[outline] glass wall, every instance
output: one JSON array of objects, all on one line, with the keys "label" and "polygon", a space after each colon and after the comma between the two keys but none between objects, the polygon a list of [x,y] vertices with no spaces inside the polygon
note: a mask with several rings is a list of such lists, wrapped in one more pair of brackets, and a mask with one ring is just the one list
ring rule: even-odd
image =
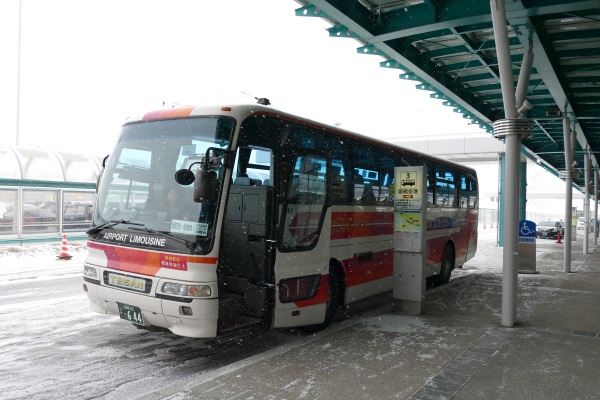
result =
[{"label": "glass wall", "polygon": [[57,200],[59,197],[59,190],[22,189],[22,223],[23,233],[41,233],[58,232]]},{"label": "glass wall", "polygon": [[18,190],[16,189],[0,189],[0,235],[13,235],[17,234],[17,222],[14,217],[15,213],[15,208],[17,204]]},{"label": "glass wall", "polygon": [[30,188],[31,187],[13,188],[0,187],[0,240],[4,239],[25,238],[29,236],[39,237],[44,236],[54,237],[65,232],[77,232],[82,233],[90,227],[92,211],[95,194],[95,190],[80,189]]},{"label": "glass wall", "polygon": [[62,229],[64,232],[73,231],[78,231],[87,230],[91,225],[92,210],[94,199],[94,192],[68,191],[63,191],[63,198]]}]

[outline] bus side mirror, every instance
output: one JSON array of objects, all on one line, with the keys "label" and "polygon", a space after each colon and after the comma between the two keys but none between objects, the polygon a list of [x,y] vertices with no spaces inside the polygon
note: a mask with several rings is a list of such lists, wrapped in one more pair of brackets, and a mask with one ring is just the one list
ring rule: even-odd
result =
[{"label": "bus side mirror", "polygon": [[196,171],[194,185],[193,200],[198,203],[204,203],[213,202],[215,193],[217,186],[217,174],[215,171],[211,171],[201,168]]},{"label": "bus side mirror", "polygon": [[186,186],[189,185],[194,182],[195,179],[193,171],[192,173],[189,169],[179,169],[175,174],[175,179],[178,184]]}]

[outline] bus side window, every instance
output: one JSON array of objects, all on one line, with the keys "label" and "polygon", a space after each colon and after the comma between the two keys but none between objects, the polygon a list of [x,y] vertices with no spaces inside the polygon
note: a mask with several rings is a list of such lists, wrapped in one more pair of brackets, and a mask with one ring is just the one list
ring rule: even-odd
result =
[{"label": "bus side window", "polygon": [[347,194],[346,183],[343,165],[340,160],[332,160],[332,170],[331,187],[329,192],[331,197],[331,202],[334,204],[345,204],[347,201]]},{"label": "bus side window", "polygon": [[436,167],[435,196],[435,203],[437,206],[448,207],[455,207],[457,199],[456,192],[456,186],[454,172],[442,167]]},{"label": "bus side window", "polygon": [[322,217],[325,209],[325,196],[327,169],[327,159],[312,156],[298,156],[288,185],[284,227],[282,231],[283,237],[283,247],[289,250],[299,250],[309,248],[318,240]]},{"label": "bus side window", "polygon": [[263,185],[272,186],[273,178],[273,157],[270,149],[254,147],[244,147],[238,148],[232,177],[234,185],[246,185],[259,186]]},{"label": "bus side window", "polygon": [[468,180],[468,185],[470,189],[469,192],[469,198],[468,207],[471,208],[476,208],[477,206],[478,193],[477,189],[477,185],[476,181],[469,177]]},{"label": "bus side window", "polygon": [[462,208],[468,208],[469,206],[470,186],[470,182],[466,176],[462,175],[461,174],[460,189],[460,198],[459,207]]},{"label": "bus side window", "polygon": [[427,197],[428,205],[431,206],[435,204],[434,200],[435,198],[435,168],[432,166],[428,166],[427,169]]},{"label": "bus side window", "polygon": [[356,202],[360,201],[361,198],[364,190],[364,180],[362,176],[357,174],[355,174],[354,179],[354,201]]}]

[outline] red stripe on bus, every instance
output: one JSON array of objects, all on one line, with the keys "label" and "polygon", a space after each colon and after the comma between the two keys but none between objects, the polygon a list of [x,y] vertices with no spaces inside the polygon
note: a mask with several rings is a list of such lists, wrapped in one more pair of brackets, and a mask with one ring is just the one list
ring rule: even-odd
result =
[{"label": "red stripe on bus", "polygon": [[392,276],[393,272],[393,249],[383,250],[385,251],[373,252],[368,252],[359,254],[355,254],[353,258],[344,260],[343,259],[342,264],[345,270],[346,286],[348,287],[357,285]]},{"label": "red stripe on bus", "polygon": [[386,235],[392,235],[394,232],[394,212],[358,212],[348,211],[346,212],[333,212],[331,219],[331,240]]},{"label": "red stripe on bus", "polygon": [[108,268],[151,276],[155,276],[158,271],[162,268],[174,269],[184,271],[188,271],[188,263],[193,263],[216,264],[219,259],[214,257],[204,257],[180,255],[181,254],[166,253],[123,247],[101,244],[93,242],[88,242],[88,247],[102,251],[106,255]]},{"label": "red stripe on bus", "polygon": [[190,116],[191,113],[195,106],[187,106],[183,107],[175,107],[167,108],[146,113],[142,119],[143,120],[163,119],[167,118],[184,117]]}]

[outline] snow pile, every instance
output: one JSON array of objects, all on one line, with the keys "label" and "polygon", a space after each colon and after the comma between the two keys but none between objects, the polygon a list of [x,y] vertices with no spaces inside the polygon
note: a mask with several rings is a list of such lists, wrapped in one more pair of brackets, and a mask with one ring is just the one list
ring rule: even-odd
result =
[{"label": "snow pile", "polygon": [[68,254],[73,257],[69,260],[58,260],[61,246],[60,242],[24,245],[6,245],[0,246],[0,284],[21,279],[30,279],[34,278],[41,279],[45,276],[54,275],[61,270],[64,272],[65,268],[58,269],[54,268],[59,265],[70,270],[76,269],[80,274],[83,262],[87,254],[87,246],[85,241],[77,241],[67,244]]}]

